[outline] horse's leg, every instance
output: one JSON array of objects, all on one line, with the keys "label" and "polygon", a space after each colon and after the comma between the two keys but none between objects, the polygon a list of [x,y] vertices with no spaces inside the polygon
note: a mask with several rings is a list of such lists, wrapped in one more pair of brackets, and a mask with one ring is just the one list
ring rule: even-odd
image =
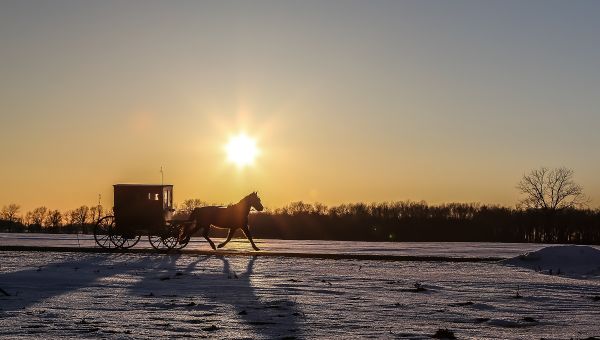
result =
[{"label": "horse's leg", "polygon": [[[181,227],[180,232],[178,236],[178,243],[180,244],[188,243],[192,235],[195,231],[193,226],[187,223],[184,223],[182,229]],[[193,223],[194,227],[195,226],[195,220]]]},{"label": "horse's leg", "polygon": [[222,248],[223,247],[230,241],[232,237],[235,232],[235,229],[230,228],[228,231],[228,235],[226,240],[222,243],[217,246],[218,248]]},{"label": "horse's leg", "polygon": [[254,250],[258,251],[259,250],[260,250],[255,244],[253,241],[252,237],[249,230],[249,228],[247,225],[244,227],[242,227],[242,230],[250,242]]},{"label": "horse's leg", "polygon": [[190,235],[186,235],[180,234],[178,238],[178,244],[182,245],[185,244],[189,243],[191,236]]},{"label": "horse's leg", "polygon": [[213,250],[216,250],[215,244],[213,242],[209,237],[208,235],[210,230],[210,225],[206,226],[205,225],[203,232],[203,237],[208,241],[210,245]]},{"label": "horse's leg", "polygon": [[182,244],[184,239],[185,239],[186,235],[185,230],[185,226],[182,228],[181,228],[177,238],[178,244]]}]

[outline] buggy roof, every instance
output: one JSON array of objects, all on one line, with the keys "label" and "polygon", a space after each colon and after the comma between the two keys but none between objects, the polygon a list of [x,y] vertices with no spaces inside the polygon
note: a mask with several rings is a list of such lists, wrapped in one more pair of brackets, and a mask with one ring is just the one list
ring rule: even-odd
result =
[{"label": "buggy roof", "polygon": [[150,188],[169,187],[173,187],[173,185],[169,184],[116,184],[112,185],[116,188],[118,187],[122,187],[141,188]]}]

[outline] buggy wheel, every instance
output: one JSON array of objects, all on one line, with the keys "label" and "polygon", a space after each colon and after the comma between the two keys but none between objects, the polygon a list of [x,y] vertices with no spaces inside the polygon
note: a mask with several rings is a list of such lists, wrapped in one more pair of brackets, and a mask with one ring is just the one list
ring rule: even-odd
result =
[{"label": "buggy wheel", "polygon": [[102,248],[108,249],[112,249],[118,247],[112,240],[112,236],[114,232],[115,224],[114,220],[114,216],[105,216],[97,222],[94,228],[94,237],[96,244]]},{"label": "buggy wheel", "polygon": [[178,236],[176,235],[170,235],[167,237],[163,238],[163,240],[162,241],[166,248],[166,249],[170,249],[168,250],[175,248],[178,244]]},{"label": "buggy wheel", "polygon": [[191,238],[187,237],[180,242],[178,242],[177,238],[175,239],[176,243],[174,247],[174,249],[181,249],[185,248],[188,244]]},{"label": "buggy wheel", "polygon": [[181,249],[187,246],[190,240],[189,236],[184,238],[183,240],[179,241],[178,240],[183,228],[184,228],[184,224],[178,224],[174,225],[174,231],[176,235],[174,249]]},{"label": "buggy wheel", "polygon": [[165,230],[158,235],[150,234],[148,237],[151,244],[154,248],[161,251],[170,250],[174,248],[177,244],[178,234],[179,229],[173,226],[167,225],[169,226],[165,226]]},{"label": "buggy wheel", "polygon": [[164,235],[157,235],[149,234],[148,237],[149,241],[153,248],[157,250],[162,251],[170,249],[163,243]]},{"label": "buggy wheel", "polygon": [[127,235],[113,234],[111,237],[111,241],[118,247],[124,249],[130,248],[136,245],[139,241],[141,237],[140,235]]}]

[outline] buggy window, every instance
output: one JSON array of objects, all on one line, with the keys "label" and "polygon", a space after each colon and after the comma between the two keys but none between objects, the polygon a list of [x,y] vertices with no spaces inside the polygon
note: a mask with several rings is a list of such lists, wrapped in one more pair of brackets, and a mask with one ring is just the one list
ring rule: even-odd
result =
[{"label": "buggy window", "polygon": [[168,189],[164,189],[163,194],[163,203],[164,207],[169,207],[169,209],[172,205],[172,198],[171,191]]},{"label": "buggy window", "polygon": [[157,193],[148,193],[148,200],[152,200],[157,201],[159,200],[159,194]]}]

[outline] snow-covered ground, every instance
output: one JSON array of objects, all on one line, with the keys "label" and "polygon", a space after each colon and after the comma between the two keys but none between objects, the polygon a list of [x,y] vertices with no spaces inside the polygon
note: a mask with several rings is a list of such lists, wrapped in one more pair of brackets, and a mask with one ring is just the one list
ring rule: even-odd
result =
[{"label": "snow-covered ground", "polygon": [[[439,329],[449,329],[459,338],[500,338],[504,339],[543,338],[583,338],[600,335],[600,282],[597,278],[575,279],[561,275],[550,275],[513,264],[495,263],[468,263],[369,261],[274,257],[212,256],[184,254],[106,254],[0,251],[0,286],[9,296],[0,293],[0,336],[6,338],[173,338],[177,337],[240,338],[429,338]],[[320,252],[357,250],[414,255],[413,251],[469,256],[474,249],[477,256],[498,257],[518,256],[503,248],[494,254],[492,244],[459,243],[429,244],[368,244],[348,242],[260,240],[263,248],[301,251],[306,247],[318,248]],[[559,251],[574,252],[562,249],[537,253],[546,262]],[[247,250],[248,244],[241,240],[232,243],[232,247]],[[521,252],[540,250],[540,245],[524,245]],[[52,235],[42,235],[51,238],[39,245],[56,245]],[[519,245],[509,245],[511,250]]]},{"label": "snow-covered ground", "polygon": [[529,252],[513,258],[503,261],[504,264],[526,268],[550,275],[561,275],[574,278],[589,279],[600,279],[600,249],[588,246],[566,245],[560,246],[550,246],[533,252]]},{"label": "snow-covered ground", "polygon": [[[315,253],[338,254],[398,255],[403,256],[471,257],[486,258],[492,257],[509,258],[528,252],[536,251],[547,246],[542,244],[508,243],[430,242],[357,242],[306,240],[287,240],[259,239],[255,242],[263,250],[273,252]],[[0,245],[72,247],[97,247],[92,235],[54,234],[4,233],[0,233]],[[252,249],[247,239],[234,239],[223,249],[230,250],[251,251]],[[202,238],[194,237],[185,249],[198,250],[210,250],[208,243]],[[138,244],[133,248],[152,248],[146,237],[142,237]],[[215,243],[221,242],[223,239],[214,238]]]}]

